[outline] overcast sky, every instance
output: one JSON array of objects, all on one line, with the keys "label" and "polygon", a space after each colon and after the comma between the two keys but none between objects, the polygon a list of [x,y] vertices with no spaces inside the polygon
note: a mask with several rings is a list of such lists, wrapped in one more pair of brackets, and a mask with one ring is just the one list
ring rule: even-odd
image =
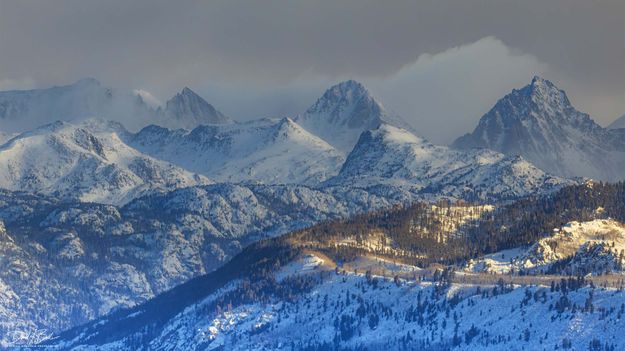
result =
[{"label": "overcast sky", "polygon": [[185,86],[191,87],[224,112],[238,119],[291,115],[306,109],[329,85],[348,78],[362,81],[386,106],[408,119],[422,135],[442,144],[469,130],[497,99],[516,87],[526,85],[536,73],[544,76],[566,91],[575,106],[605,125],[625,112],[625,0],[565,0],[485,1],[477,0],[385,1],[348,0],[308,1],[200,1],[118,0],[96,1],[74,0],[40,1],[32,0],[0,0],[0,90],[39,87],[68,83],[83,77],[95,77],[107,85],[123,89],[144,89],[163,101]]}]

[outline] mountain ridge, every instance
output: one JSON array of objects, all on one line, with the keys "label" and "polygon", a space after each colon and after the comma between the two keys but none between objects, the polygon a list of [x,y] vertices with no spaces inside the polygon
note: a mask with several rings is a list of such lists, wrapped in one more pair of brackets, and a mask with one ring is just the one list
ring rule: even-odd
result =
[{"label": "mountain ridge", "polygon": [[480,150],[458,151],[442,146],[436,146],[405,130],[383,123],[376,129],[363,132],[353,151],[349,154],[338,175],[325,183],[332,185],[346,185],[366,187],[382,184],[411,188],[418,193],[435,193],[453,197],[477,200],[484,200],[496,196],[513,198],[526,196],[536,192],[549,192],[556,189],[561,185],[574,183],[557,177],[553,177],[538,169],[520,157],[508,156],[489,150]]},{"label": "mountain ridge", "polygon": [[603,128],[593,121],[588,114],[579,112],[571,105],[566,93],[547,80],[536,76],[531,83],[520,89],[516,89],[498,101],[492,109],[483,116],[474,131],[459,138],[452,143],[452,147],[459,149],[488,148],[510,155],[520,155],[547,172],[565,177],[587,177],[600,180],[622,180],[625,173],[625,144],[620,133]]},{"label": "mountain ridge", "polygon": [[374,98],[362,84],[353,80],[349,80],[337,84],[327,89],[324,93],[306,112],[295,117],[294,121],[309,131],[325,140],[339,150],[347,154],[353,148],[362,132],[376,128],[383,122],[390,123],[410,130],[411,128],[401,117],[390,114],[378,100]]},{"label": "mountain ridge", "polygon": [[86,119],[93,118],[116,120],[135,130],[150,124],[156,123],[175,128],[193,128],[201,124],[232,123],[232,119],[226,116],[193,91],[186,87],[167,101],[164,107],[156,107],[148,104],[141,95],[146,92],[140,90],[130,91],[117,90],[105,86],[95,78],[84,78],[70,84],[37,89],[4,91],[0,92],[0,129],[4,131],[21,132],[58,120],[70,122],[79,122]]}]

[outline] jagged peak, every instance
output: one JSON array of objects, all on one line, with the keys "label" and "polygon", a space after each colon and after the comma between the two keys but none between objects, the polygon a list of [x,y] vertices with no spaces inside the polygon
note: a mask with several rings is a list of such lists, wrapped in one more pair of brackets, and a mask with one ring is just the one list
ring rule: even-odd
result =
[{"label": "jagged peak", "polygon": [[333,86],[328,89],[329,91],[350,92],[355,93],[359,95],[368,95],[369,91],[365,87],[363,84],[357,81],[351,79],[339,83]]},{"label": "jagged peak", "polygon": [[221,123],[229,121],[227,117],[204,99],[188,87],[184,87],[181,92],[176,94],[176,95],[166,102],[165,109],[179,118],[183,115],[195,115],[196,119],[198,117],[202,118],[207,117],[216,118],[218,119],[212,122],[217,122]]},{"label": "jagged peak", "polygon": [[540,105],[549,105],[553,106],[557,105],[563,107],[570,106],[570,103],[564,91],[559,89],[555,84],[550,81],[539,76],[534,76],[530,84],[523,89],[530,97],[534,102]]},{"label": "jagged peak", "polygon": [[182,90],[169,100],[167,102],[168,104],[179,100],[187,98],[196,99],[203,102],[209,103],[191,89],[185,86]]},{"label": "jagged peak", "polygon": [[550,81],[540,76],[536,75],[534,75],[530,84],[533,86],[540,86],[538,85],[547,86],[554,86],[554,84]]},{"label": "jagged peak", "polygon": [[307,112],[310,113],[318,112],[332,108],[358,103],[360,101],[366,101],[375,104],[381,110],[383,109],[382,105],[373,98],[368,90],[361,83],[354,80],[347,80],[330,87],[324,93]]},{"label": "jagged peak", "polygon": [[193,91],[193,90],[188,87],[185,86],[182,90],[180,94],[184,95],[188,95],[197,96],[199,97],[199,95]]},{"label": "jagged peak", "polygon": [[534,76],[530,84],[529,85],[533,93],[539,93],[552,92],[557,93],[562,92],[555,84],[548,80],[539,76]]},{"label": "jagged peak", "polygon": [[274,137],[280,137],[278,136],[286,137],[292,135],[293,132],[300,131],[300,132],[304,130],[291,119],[287,117],[282,117],[284,118],[279,119],[275,125],[275,133]]}]

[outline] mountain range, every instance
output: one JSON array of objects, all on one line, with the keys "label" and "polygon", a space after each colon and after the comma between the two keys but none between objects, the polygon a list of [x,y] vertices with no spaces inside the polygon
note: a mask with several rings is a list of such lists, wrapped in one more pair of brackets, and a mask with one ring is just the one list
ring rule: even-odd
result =
[{"label": "mountain range", "polygon": [[[474,211],[475,207],[442,205],[441,211],[428,210],[428,205],[416,204],[321,224],[253,244],[216,271],[189,281],[134,308],[119,311],[63,333],[43,344],[64,350],[131,350],[143,347],[156,350],[196,349],[343,350],[423,349],[428,350],[584,349],[615,350],[625,345],[619,333],[625,322],[622,283],[613,283],[622,276],[625,258],[612,255],[625,241],[623,197],[614,195],[623,189],[623,183],[616,185],[583,185],[567,188],[551,196],[502,205],[494,212],[487,209],[469,219],[450,216],[450,211]],[[475,268],[487,261],[493,263],[492,269],[525,265],[527,269],[561,268],[572,267],[598,273],[594,276],[573,276],[517,274],[482,273]],[[455,262],[459,256],[471,257],[482,244],[496,248],[513,247],[468,261],[471,266],[441,269],[440,265],[427,266],[426,262]],[[451,223],[467,230],[465,234],[437,244],[438,232]],[[496,243],[488,243],[487,236],[500,230],[487,225],[493,222],[508,224],[511,237],[509,241],[499,236]],[[572,218],[584,219],[567,223],[558,232],[546,237],[544,231],[554,223]],[[587,248],[601,247],[605,260],[589,260]],[[604,212],[587,213],[587,206],[597,201],[603,205]],[[524,235],[529,235],[534,245],[526,247]],[[554,255],[554,247],[563,249]],[[548,243],[555,240],[561,247]],[[618,239],[617,247],[610,243]]]},{"label": "mountain range", "polygon": [[[168,102],[164,110],[158,109],[160,115],[171,116],[170,121],[184,120],[192,125],[208,121],[207,116],[213,114],[212,124],[202,124],[192,129],[170,129],[154,125],[147,126],[136,133],[129,132],[119,123],[96,119],[52,123],[15,136],[0,146],[0,160],[5,166],[0,178],[0,187],[11,190],[22,190],[69,199],[114,204],[123,204],[152,191],[162,191],[214,182],[277,184],[301,184],[318,188],[338,185],[365,188],[376,188],[387,193],[412,193],[435,199],[442,197],[485,200],[520,197],[537,192],[549,192],[572,182],[566,179],[550,176],[517,156],[508,157],[492,151],[458,151],[431,144],[398,125],[407,124],[396,117],[392,118],[360,83],[348,81],[330,88],[304,114],[292,119],[262,119],[238,124],[223,116],[188,88]],[[90,81],[81,83],[91,88],[100,86]]]},{"label": "mountain range", "polygon": [[[545,79],[535,77],[531,84],[502,98],[483,118],[474,132],[458,139],[451,147],[434,145],[418,135],[413,126],[389,111],[360,83],[350,80],[331,87],[305,112],[297,116],[238,122],[226,116],[187,87],[160,107],[146,102],[147,95],[118,92],[88,78],[67,86],[27,91],[0,92],[0,278],[0,345],[44,340],[67,329],[102,318],[75,333],[63,334],[59,345],[68,348],[84,343],[96,348],[131,349],[148,341],[165,349],[230,347],[226,339],[248,338],[242,349],[264,344],[256,336],[277,338],[302,325],[289,311],[303,306],[291,298],[303,291],[286,291],[275,303],[288,305],[286,312],[271,304],[268,311],[247,301],[233,315],[215,311],[211,301],[227,299],[230,287],[236,290],[247,274],[258,275],[257,263],[276,260],[275,254],[262,248],[274,238],[332,220],[343,223],[347,218],[421,202],[426,219],[412,214],[395,229],[436,227],[436,239],[423,242],[440,248],[438,254],[448,254],[436,244],[473,233],[467,223],[479,219],[481,228],[497,228],[496,238],[505,236],[520,212],[511,211],[500,224],[496,218],[510,204],[546,199],[571,189],[582,194],[595,183],[582,178],[622,179],[623,154],[622,130],[602,128],[571,106],[565,94]],[[313,286],[297,280],[306,269],[328,275],[351,255],[327,257],[330,248],[358,246],[360,259],[368,260],[362,252],[402,253],[411,259],[422,256],[400,239],[380,237],[375,230],[364,244],[361,237],[344,238],[314,253],[288,249],[271,270],[278,275],[266,284],[284,279],[304,290]],[[151,331],[118,340],[100,337],[118,326],[117,315],[134,322],[129,313],[152,315],[164,299],[175,308],[189,308],[193,321],[177,313],[159,317],[160,329],[140,324]],[[316,282],[332,304],[342,303],[338,277]],[[250,309],[261,318],[241,327],[251,332],[229,334],[222,323],[237,324]],[[533,242],[548,229],[524,222],[516,228]],[[363,289],[362,276],[351,270],[342,283]],[[585,198],[583,214],[593,214],[606,204]],[[267,330],[262,321],[263,315],[274,315],[287,322]],[[382,283],[392,296],[404,294],[409,285]],[[475,207],[448,209],[446,203],[477,203]],[[322,349],[336,337],[329,330],[318,346]],[[438,329],[446,343],[453,339],[450,328]],[[504,247],[493,245],[479,254],[498,254]],[[331,313],[323,316],[340,326],[342,317]],[[610,267],[616,267],[613,252],[592,251],[611,258]],[[471,253],[481,267],[491,258]],[[556,218],[573,215],[559,212],[548,219],[550,226]],[[408,306],[400,305],[383,307],[395,313]],[[580,259],[590,252],[588,247],[576,250]],[[382,299],[378,293],[367,293],[360,298]],[[413,346],[432,345],[420,336]],[[218,315],[210,321],[201,316],[205,311]],[[594,221],[580,215],[569,221]],[[439,296],[440,309],[450,302]],[[365,339],[345,345],[357,348]],[[466,272],[481,273],[489,271],[466,268]],[[411,272],[424,267],[413,262]],[[451,246],[458,253],[466,248]],[[120,121],[134,121],[126,127]]]},{"label": "mountain range", "polygon": [[84,78],[72,84],[41,89],[9,91],[0,92],[0,130],[7,132],[23,132],[59,120],[70,122],[77,122],[90,118],[96,118],[123,122],[126,127],[136,130],[150,124],[154,124],[174,128],[193,128],[202,124],[211,124],[232,123],[231,119],[219,111],[190,89],[186,87],[165,103],[165,106],[156,106],[146,101],[142,92],[117,90],[103,86],[99,81],[93,78]]},{"label": "mountain range", "polygon": [[496,103],[494,107],[480,119],[479,123],[473,132],[459,138],[452,145],[458,149],[487,148],[511,155],[520,155],[540,168],[550,173],[565,177],[584,177],[609,181],[622,180],[625,174],[625,132],[620,129],[610,129],[602,128],[587,115],[576,110],[571,104],[565,93],[549,81],[535,76],[530,84],[518,90],[514,90]]}]

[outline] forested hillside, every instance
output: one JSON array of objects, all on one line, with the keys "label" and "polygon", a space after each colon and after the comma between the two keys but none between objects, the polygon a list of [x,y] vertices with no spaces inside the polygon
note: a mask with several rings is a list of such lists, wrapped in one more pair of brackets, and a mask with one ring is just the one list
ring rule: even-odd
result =
[{"label": "forested hillside", "polygon": [[[286,345],[272,339],[291,340],[295,349],[364,350],[368,344],[375,350],[390,347],[401,349],[471,349],[475,346],[500,348],[519,342],[530,348],[542,344],[567,348],[580,345],[581,341],[597,350],[612,350],[623,343],[614,340],[615,327],[623,321],[620,304],[624,282],[618,275],[579,276],[473,273],[457,269],[473,258],[513,247],[525,246],[546,237],[568,220],[587,221],[610,217],[621,221],[625,219],[624,184],[589,183],[566,188],[550,196],[523,200],[498,207],[461,203],[415,204],[358,215],[346,220],[333,220],[253,244],[215,272],[192,280],[130,310],[122,310],[62,334],[52,343],[63,349],[80,345],[105,346],[111,349],[175,349],[177,345],[228,347],[241,344],[240,349],[263,345],[269,349],[283,349]],[[570,327],[570,320],[607,326],[605,337],[581,338],[544,334],[542,315],[548,315],[552,327],[558,330]],[[289,329],[312,327],[325,331],[319,340],[306,333],[297,338],[289,338]],[[511,307],[519,323],[501,322],[507,310]],[[499,319],[481,319],[482,314],[496,313]],[[401,335],[391,332],[399,326],[409,331]],[[374,337],[376,329],[389,337]],[[595,305],[594,296],[601,296]]]}]

